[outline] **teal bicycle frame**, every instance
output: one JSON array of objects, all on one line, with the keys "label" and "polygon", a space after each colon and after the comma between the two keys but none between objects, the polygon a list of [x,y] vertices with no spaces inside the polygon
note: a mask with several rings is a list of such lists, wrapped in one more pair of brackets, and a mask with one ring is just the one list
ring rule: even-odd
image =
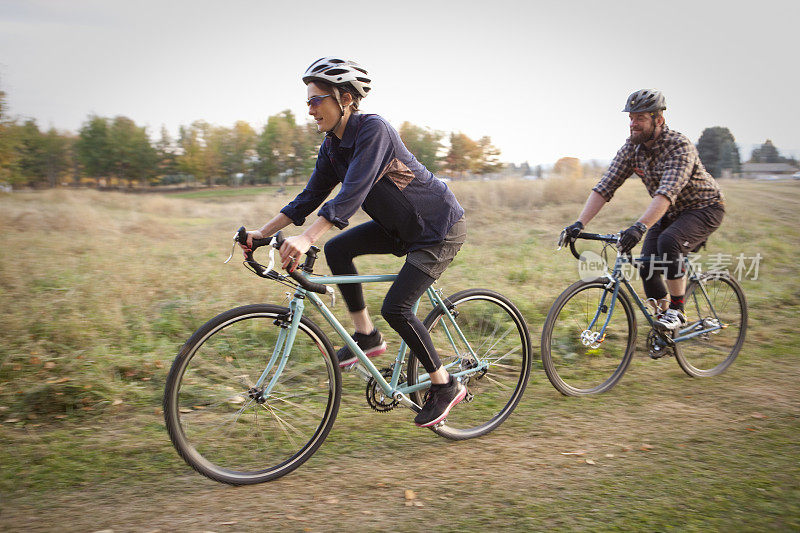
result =
[{"label": "teal bicycle frame", "polygon": [[[277,363],[277,368],[270,381],[264,389],[265,396],[269,394],[276,383],[290,355],[296,334],[305,308],[304,300],[308,299],[318,310],[357,357],[362,368],[366,371],[365,377],[371,376],[387,396],[394,398],[400,403],[416,411],[420,409],[407,395],[429,387],[429,377],[427,373],[419,375],[419,383],[412,385],[400,382],[401,370],[407,351],[406,341],[401,341],[397,356],[392,366],[392,375],[390,381],[386,380],[382,374],[364,353],[318,295],[301,287],[297,287],[289,305],[291,320],[288,324],[283,324],[270,360],[255,386],[260,387]],[[488,368],[488,363],[482,362],[457,325],[455,319],[437,291],[431,286],[425,291],[432,306],[441,310],[446,321],[442,326],[454,350],[458,353],[458,341],[463,342],[476,364],[468,369],[449,373],[457,378]],[[326,285],[333,284],[391,282],[397,278],[397,274],[379,275],[309,276],[304,274],[309,281]],[[449,371],[454,365],[458,364],[458,360],[443,367]],[[413,308],[415,314],[418,310],[421,298],[415,304]]]},{"label": "teal bicycle frame", "polygon": [[[605,331],[612,316],[621,285],[625,286],[629,294],[645,316],[652,328],[656,324],[652,314],[648,311],[645,304],[634,290],[626,276],[622,274],[622,266],[627,263],[633,266],[636,261],[631,262],[626,255],[618,255],[612,273],[605,276],[609,281],[594,317],[586,330],[592,331],[598,321],[613,283],[613,288],[608,313],[602,328],[598,333],[598,339],[604,339]],[[707,327],[703,323],[703,328],[698,330],[696,324],[688,324],[677,332],[675,337],[669,338],[668,343],[675,343],[688,340],[697,336],[722,329],[727,326],[721,323],[712,302],[707,293],[703,283],[698,284],[714,315],[717,323],[712,327]],[[684,262],[688,281],[700,280],[701,276],[696,273],[688,257],[684,257]]]}]

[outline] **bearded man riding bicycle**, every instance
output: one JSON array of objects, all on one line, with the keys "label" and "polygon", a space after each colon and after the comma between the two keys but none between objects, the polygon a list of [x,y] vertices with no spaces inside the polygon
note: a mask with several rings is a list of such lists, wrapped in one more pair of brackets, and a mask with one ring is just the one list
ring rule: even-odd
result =
[{"label": "bearded man riding bicycle", "polygon": [[[647,298],[655,300],[662,313],[655,324],[663,330],[674,330],[685,324],[684,303],[686,284],[683,259],[686,254],[699,248],[720,225],[724,214],[724,199],[718,183],[704,168],[696,148],[686,136],[667,127],[663,113],[666,108],[665,99],[661,92],[653,89],[643,89],[630,94],[623,111],[629,114],[631,135],[617,153],[609,168],[591,192],[577,221],[564,229],[568,238],[574,239],[612,197],[617,188],[628,178],[635,174],[639,176],[653,199],[641,217],[630,227],[621,231],[618,246],[620,253],[628,253],[645,235],[640,269]],[[666,275],[666,287],[662,278],[662,269]],[[667,293],[670,298],[667,307]]]}]

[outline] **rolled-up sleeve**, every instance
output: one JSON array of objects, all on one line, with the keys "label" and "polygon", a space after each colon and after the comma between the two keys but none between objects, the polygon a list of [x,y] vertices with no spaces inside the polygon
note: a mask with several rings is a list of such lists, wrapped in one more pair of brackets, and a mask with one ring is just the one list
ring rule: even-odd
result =
[{"label": "rolled-up sleeve", "polygon": [[607,202],[611,200],[615,192],[624,182],[628,178],[632,175],[633,169],[631,164],[632,154],[632,146],[627,142],[616,154],[609,167],[598,183],[592,190],[601,195]]},{"label": "rolled-up sleeve", "polygon": [[332,223],[340,229],[346,227],[354,213],[360,208],[373,185],[381,175],[388,163],[392,159],[394,151],[391,137],[385,124],[379,120],[365,120],[359,131],[354,143],[353,156],[348,166],[346,174],[339,192],[335,197],[323,205],[318,214]]},{"label": "rolled-up sleeve", "polygon": [[677,197],[689,181],[691,177],[695,164],[692,150],[685,146],[679,146],[665,158],[663,172],[658,187],[652,195],[663,195],[674,205]]},{"label": "rolled-up sleeve", "polygon": [[321,205],[338,183],[334,170],[328,158],[326,143],[323,143],[319,151],[314,171],[305,188],[285,207],[281,211],[293,221],[295,225],[302,226],[307,216]]}]

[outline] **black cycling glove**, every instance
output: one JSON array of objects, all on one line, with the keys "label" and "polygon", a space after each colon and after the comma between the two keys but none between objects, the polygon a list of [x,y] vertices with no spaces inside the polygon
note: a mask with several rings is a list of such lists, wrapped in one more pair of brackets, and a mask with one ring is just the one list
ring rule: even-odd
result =
[{"label": "black cycling glove", "polygon": [[567,238],[566,241],[567,243],[574,242],[577,237],[581,232],[584,228],[584,224],[579,221],[577,221],[571,225],[564,228],[564,233]]},{"label": "black cycling glove", "polygon": [[620,232],[620,238],[617,245],[617,248],[620,253],[629,253],[633,248],[641,239],[648,228],[643,223],[637,221],[634,225]]}]

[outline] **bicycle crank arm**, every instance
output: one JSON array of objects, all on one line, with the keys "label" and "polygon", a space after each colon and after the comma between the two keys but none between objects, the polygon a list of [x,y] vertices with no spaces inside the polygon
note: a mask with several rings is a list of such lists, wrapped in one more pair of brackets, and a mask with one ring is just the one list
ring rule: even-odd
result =
[{"label": "bicycle crank arm", "polygon": [[407,396],[401,392],[395,392],[393,397],[399,404],[411,409],[416,413],[419,413],[422,408],[415,403]]}]

